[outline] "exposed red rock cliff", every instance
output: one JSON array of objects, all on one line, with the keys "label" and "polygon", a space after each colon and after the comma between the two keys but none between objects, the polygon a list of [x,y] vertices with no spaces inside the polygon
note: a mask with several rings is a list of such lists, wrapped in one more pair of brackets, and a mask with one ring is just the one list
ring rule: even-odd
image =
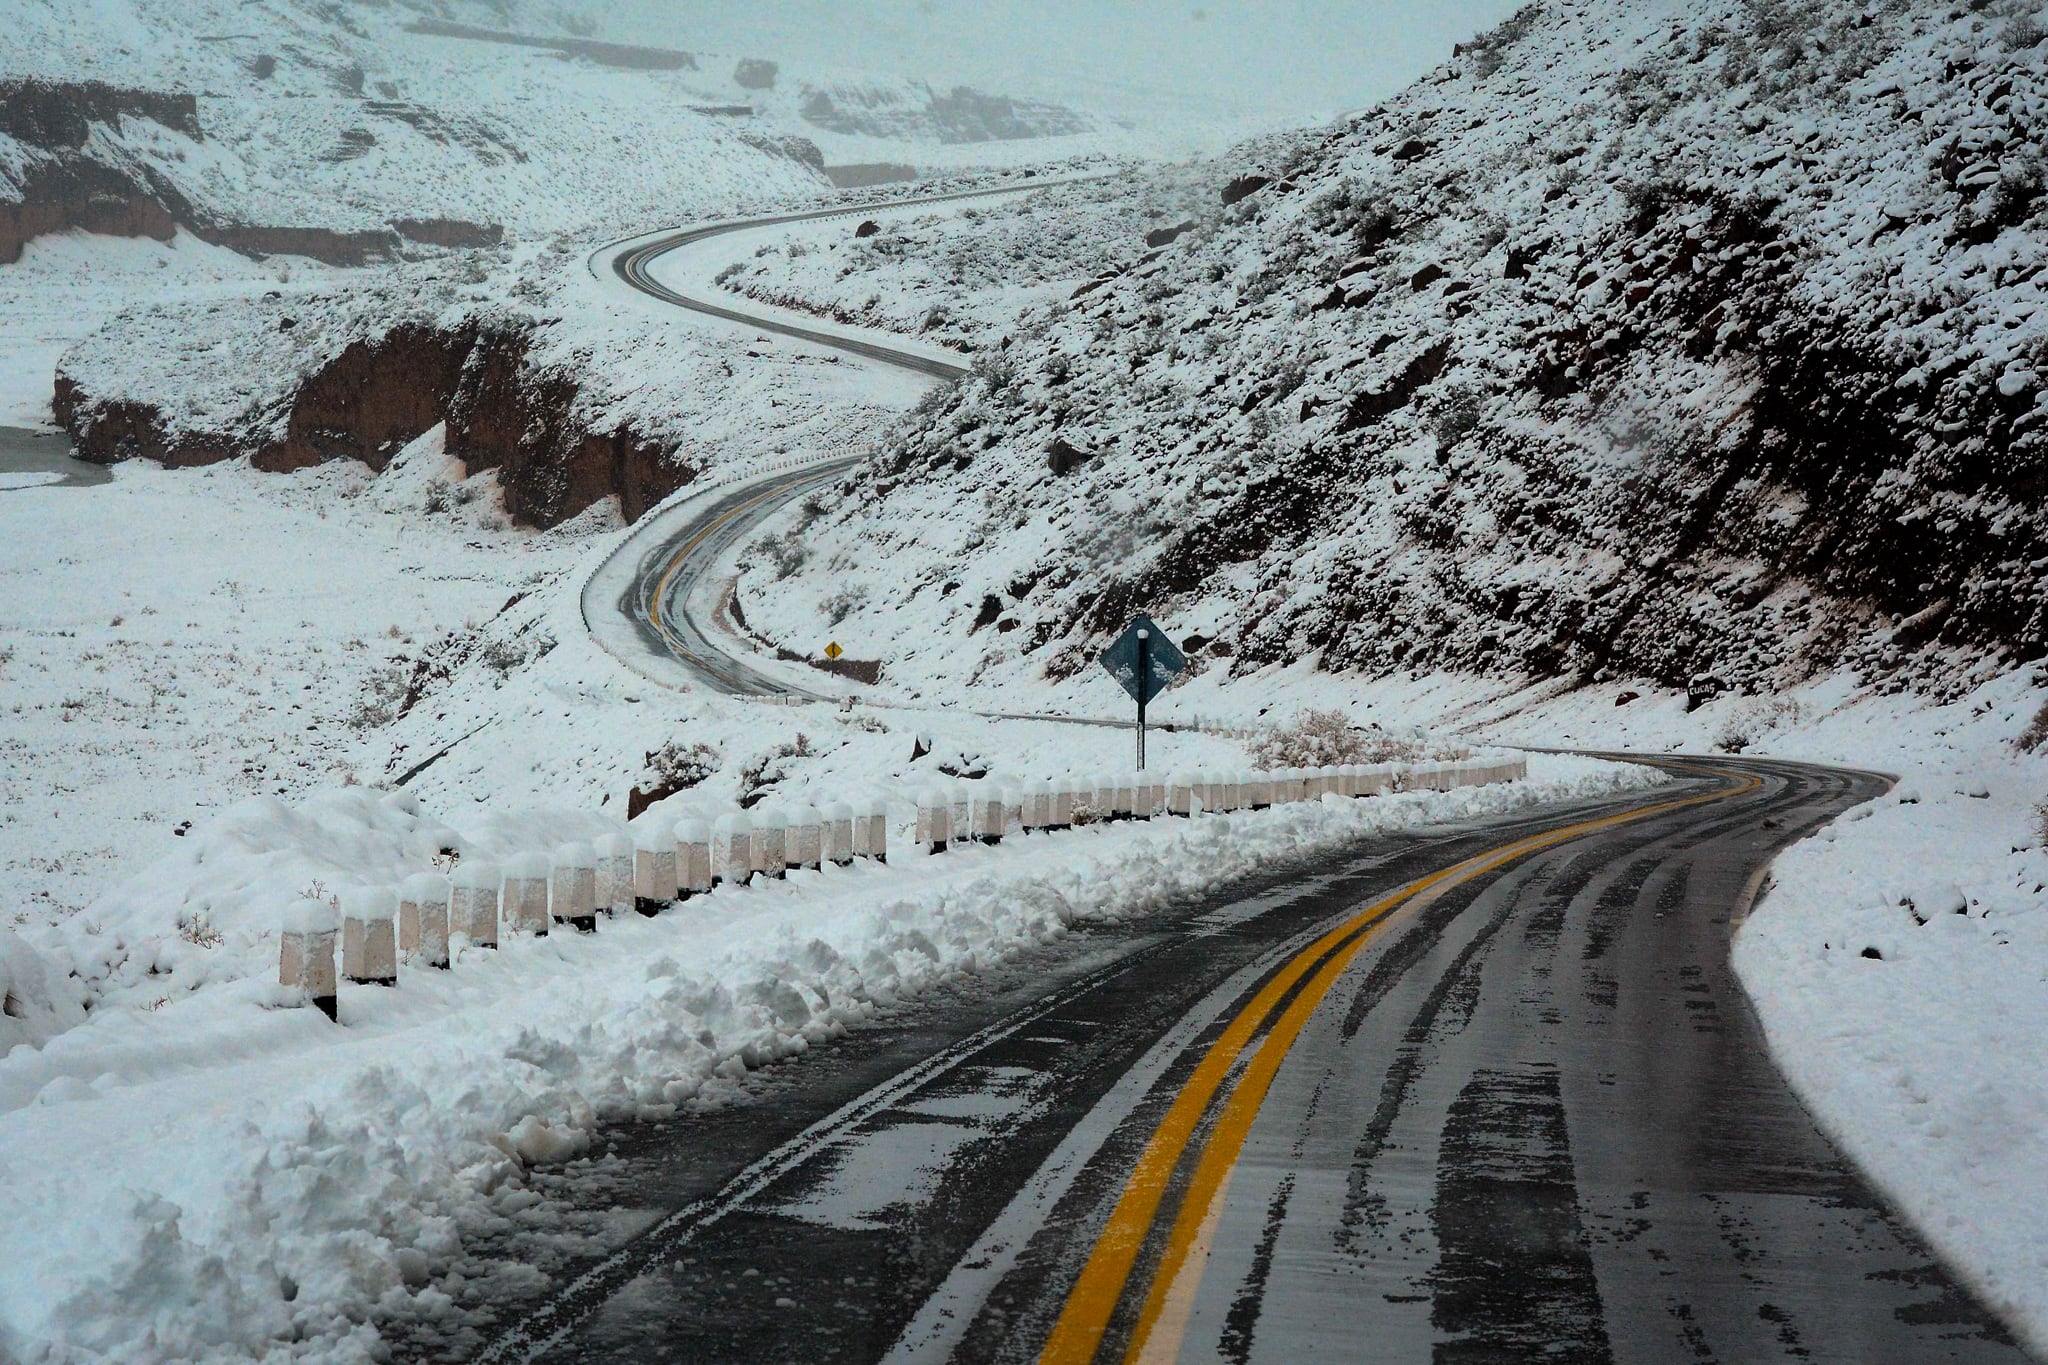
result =
[{"label": "exposed red rock cliff", "polygon": [[698,471],[661,443],[629,427],[592,431],[578,413],[580,388],[572,377],[531,364],[529,331],[517,325],[472,325],[446,331],[409,325],[347,347],[317,370],[299,389],[281,439],[228,431],[177,431],[164,413],[147,403],[88,393],[74,377],[59,372],[53,408],[57,419],[71,434],[81,457],[104,464],[140,457],[183,468],[247,455],[258,469],[287,472],[334,459],[354,459],[380,471],[400,448],[438,423],[448,423],[448,449],[472,470],[498,469],[508,512],[524,524],[553,526],[614,494],[629,522],[695,477]]}]

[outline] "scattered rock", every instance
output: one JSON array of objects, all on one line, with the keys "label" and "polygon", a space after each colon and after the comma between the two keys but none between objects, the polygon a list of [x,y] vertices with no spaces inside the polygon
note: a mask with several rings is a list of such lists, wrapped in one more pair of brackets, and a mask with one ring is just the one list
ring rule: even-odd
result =
[{"label": "scattered rock", "polygon": [[1236,204],[1272,183],[1271,177],[1255,174],[1251,174],[1233,180],[1221,191],[1221,202],[1226,207]]},{"label": "scattered rock", "polygon": [[1614,705],[1618,707],[1624,706],[1639,698],[1640,693],[1632,691],[1624,691],[1617,695]]},{"label": "scattered rock", "polygon": [[872,237],[878,234],[880,230],[878,223],[873,220],[865,220],[857,226],[854,236],[857,240]]},{"label": "scattered rock", "polygon": [[1063,435],[1054,439],[1048,449],[1048,465],[1054,476],[1062,476],[1080,467],[1095,457],[1095,452],[1085,451],[1073,445]]},{"label": "scattered rock", "polygon": [[1424,266],[1410,277],[1410,286],[1413,291],[1420,292],[1448,276],[1448,271],[1433,262]]},{"label": "scattered rock", "polygon": [[1195,223],[1191,220],[1174,226],[1155,229],[1146,234],[1145,243],[1148,248],[1157,249],[1168,245],[1195,227]]}]

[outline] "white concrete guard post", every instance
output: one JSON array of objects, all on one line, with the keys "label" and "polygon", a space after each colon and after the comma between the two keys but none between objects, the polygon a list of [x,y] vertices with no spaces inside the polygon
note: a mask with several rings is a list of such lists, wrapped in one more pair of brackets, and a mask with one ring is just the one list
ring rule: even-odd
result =
[{"label": "white concrete guard post", "polygon": [[408,919],[412,927],[412,954],[426,966],[441,969],[449,967],[450,889],[448,880],[436,874],[422,873],[407,878],[401,885],[399,908],[400,949],[403,953]]},{"label": "white concrete guard post", "polygon": [[551,893],[551,914],[556,924],[567,924],[577,932],[592,933],[596,932],[596,882],[598,859],[594,848],[588,844],[572,842],[559,847],[554,851]]},{"label": "white concrete guard post", "polygon": [[1022,833],[1029,833],[1043,829],[1050,823],[1052,796],[1050,784],[1042,782],[1035,782],[1026,785],[1021,794],[1019,828]]},{"label": "white concrete guard post", "polygon": [[420,938],[418,904],[405,894],[407,887],[405,883],[401,883],[397,893],[398,897],[396,912],[396,947],[401,958],[410,958],[418,952]]},{"label": "white concrete guard post", "polygon": [[778,808],[764,807],[754,817],[749,848],[749,867],[751,871],[779,879],[786,876],[787,814]]},{"label": "white concrete guard post", "polygon": [[867,857],[878,863],[887,864],[888,816],[886,803],[875,802],[856,815],[854,821],[854,853],[856,857]]},{"label": "white concrete guard post", "polygon": [[1361,771],[1361,794],[1372,796],[1383,795],[1394,790],[1395,781],[1393,766],[1386,764],[1370,765]]},{"label": "white concrete guard post", "polygon": [[500,870],[490,864],[466,862],[459,865],[454,873],[450,909],[451,929],[466,936],[473,946],[495,949],[498,945]]},{"label": "white concrete guard post", "polygon": [[1002,790],[991,789],[976,792],[972,797],[970,835],[975,841],[989,845],[1000,844],[1007,822],[1006,812],[1007,796]]},{"label": "white concrete guard post", "polygon": [[918,801],[915,842],[932,854],[945,853],[952,836],[952,792],[944,787],[934,787]]},{"label": "white concrete guard post", "polygon": [[1137,788],[1140,779],[1134,774],[1123,774],[1113,779],[1111,790],[1111,803],[1107,813],[1110,819],[1129,820],[1135,816],[1137,807]]},{"label": "white concrete guard post", "polygon": [[713,884],[712,855],[714,837],[710,824],[700,819],[687,819],[677,822],[674,832],[678,877],[677,900],[683,900],[710,890]]},{"label": "white concrete guard post", "polygon": [[1227,789],[1225,795],[1225,808],[1233,812],[1245,809],[1247,803],[1246,796],[1247,774],[1239,770],[1233,770],[1228,776]]},{"label": "white concrete guard post", "polygon": [[837,866],[848,866],[853,862],[855,855],[854,815],[851,807],[843,803],[832,803],[821,809],[821,859]]},{"label": "white concrete guard post", "polygon": [[724,883],[745,885],[751,872],[752,820],[747,814],[732,814],[720,818],[713,827],[713,885]]},{"label": "white concrete guard post", "polygon": [[343,949],[342,975],[353,984],[397,985],[397,954],[395,930],[396,898],[388,888],[376,888],[345,895],[342,937]]},{"label": "white concrete guard post", "polygon": [[1247,783],[1246,801],[1253,810],[1262,810],[1270,807],[1273,803],[1273,782],[1270,774],[1263,771],[1255,771],[1250,776]]},{"label": "white concrete guard post", "polygon": [[636,911],[647,918],[657,915],[675,900],[676,884],[676,848],[671,829],[659,819],[650,819],[633,828],[634,858],[634,904]]},{"label": "white concrete guard post", "polygon": [[971,810],[974,787],[964,780],[948,784],[951,796],[950,837],[955,840],[966,839],[971,835]]},{"label": "white concrete guard post", "polygon": [[598,858],[597,902],[612,917],[632,911],[635,899],[635,852],[632,840],[624,835],[614,833],[600,836],[593,845]]},{"label": "white concrete guard post", "polygon": [[501,901],[502,922],[506,932],[545,936],[549,931],[549,896],[550,862],[544,854],[527,853],[514,856],[506,862],[504,889]]},{"label": "white concrete guard post", "polygon": [[325,901],[305,897],[286,909],[280,939],[280,985],[302,991],[309,1002],[332,1020],[338,1019],[336,970],[337,916],[333,907]]},{"label": "white concrete guard post", "polygon": [[1112,775],[1101,775],[1092,780],[1086,799],[1092,809],[1095,821],[1099,823],[1107,822],[1115,817],[1117,796],[1117,778]]},{"label": "white concrete guard post", "polygon": [[824,818],[821,811],[812,806],[801,806],[792,811],[789,832],[789,846],[786,851],[789,866],[821,872],[824,858]]},{"label": "white concrete guard post", "polygon": [[1048,828],[1056,830],[1070,828],[1072,824],[1077,792],[1076,784],[1069,780],[1063,780],[1053,783],[1051,813]]},{"label": "white concrete guard post", "polygon": [[1195,780],[1185,773],[1176,773],[1169,780],[1167,786],[1166,809],[1168,814],[1186,816],[1192,814],[1195,797]]}]

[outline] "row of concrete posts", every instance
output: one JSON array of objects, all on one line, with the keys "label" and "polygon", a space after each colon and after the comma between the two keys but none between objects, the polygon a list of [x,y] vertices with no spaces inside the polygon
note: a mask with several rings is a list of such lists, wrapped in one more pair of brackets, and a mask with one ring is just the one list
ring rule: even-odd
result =
[{"label": "row of concrete posts", "polygon": [[[888,862],[887,806],[877,803],[857,809],[844,804],[736,813],[714,819],[642,820],[631,837],[615,834],[509,858],[501,865],[465,860],[449,874],[415,874],[397,886],[348,891],[331,900],[304,898],[286,911],[281,938],[279,981],[336,1019],[338,981],[395,987],[401,958],[425,969],[447,970],[457,939],[475,948],[496,949],[502,934],[541,937],[558,928],[595,933],[600,915],[653,914],[719,885],[786,876],[790,870]],[[1271,770],[1213,770],[1164,776],[1136,772],[1018,786],[966,781],[936,785],[917,798],[914,840],[927,853],[943,853],[953,842],[999,843],[1005,836],[1051,833],[1093,823],[1256,810],[1290,803],[1488,784],[1526,777],[1526,761],[1518,758]]]}]

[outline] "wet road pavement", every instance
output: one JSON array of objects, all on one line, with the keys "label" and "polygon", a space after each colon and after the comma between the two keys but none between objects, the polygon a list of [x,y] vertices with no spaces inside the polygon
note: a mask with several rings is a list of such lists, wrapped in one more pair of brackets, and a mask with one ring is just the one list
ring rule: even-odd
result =
[{"label": "wet road pavement", "polygon": [[603,1177],[567,1194],[645,1228],[498,1339],[484,1358],[559,1361],[766,1360],[2019,1361],[2024,1355],[1840,1158],[1777,1075],[1726,957],[1733,922],[1772,853],[1883,786],[1877,777],[1794,766],[1715,759],[1659,793],[1383,839],[1113,932],[1084,934],[1007,972],[820,1049],[748,1105],[615,1132]]}]

